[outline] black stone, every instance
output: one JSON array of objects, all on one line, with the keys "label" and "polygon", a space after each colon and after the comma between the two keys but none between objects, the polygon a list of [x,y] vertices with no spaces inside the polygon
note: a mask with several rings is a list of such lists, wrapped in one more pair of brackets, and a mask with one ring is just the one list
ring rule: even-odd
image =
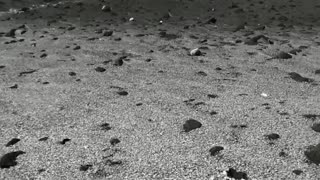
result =
[{"label": "black stone", "polygon": [[17,89],[18,87],[18,85],[16,84],[8,88],[13,89]]},{"label": "black stone", "polygon": [[227,172],[227,176],[231,178],[238,179],[248,179],[248,177],[246,173],[244,172],[238,172],[234,169],[233,168],[229,168],[229,170]]},{"label": "black stone", "polygon": [[210,98],[217,98],[219,96],[215,94],[208,94],[207,96]]},{"label": "black stone", "polygon": [[40,138],[39,141],[45,141],[49,139],[48,137],[42,137],[44,138]]},{"label": "black stone", "polygon": [[320,132],[320,123],[316,123],[314,124],[313,124],[311,128],[313,128],[311,129],[317,132]]},{"label": "black stone", "polygon": [[279,135],[275,133],[272,133],[264,136],[269,140],[275,140],[280,138],[280,136]]},{"label": "black stone", "polygon": [[73,50],[78,50],[82,48],[80,46],[76,46],[76,48],[75,46]]},{"label": "black stone", "polygon": [[225,148],[221,147],[223,146],[216,146],[212,147],[209,151],[211,155],[211,156],[215,156],[216,155]]},{"label": "black stone", "polygon": [[107,70],[106,69],[102,67],[97,67],[96,66],[95,71],[99,72],[103,72]]},{"label": "black stone", "polygon": [[126,91],[120,91],[116,93],[122,96],[127,96],[128,94],[128,92]]},{"label": "black stone", "polygon": [[298,169],[294,170],[292,172],[297,175],[299,175],[303,173],[303,171]]},{"label": "black stone", "polygon": [[313,80],[302,76],[299,74],[295,72],[291,72],[287,74],[289,75],[291,79],[295,80],[297,82],[313,82]]},{"label": "black stone", "polygon": [[101,129],[102,130],[107,131],[111,129],[110,124],[108,123],[104,123],[100,125]]},{"label": "black stone", "polygon": [[320,69],[316,70],[315,69],[315,74],[319,75],[320,73]]},{"label": "black stone", "polygon": [[309,146],[305,152],[304,153],[308,160],[313,163],[317,165],[319,165],[320,163],[320,144],[315,145],[317,146]]},{"label": "black stone", "polygon": [[79,169],[81,171],[86,171],[91,167],[93,166],[89,164],[86,165],[81,165]]},{"label": "black stone", "polygon": [[320,115],[312,114],[304,114],[303,117],[309,119],[313,120],[313,121],[317,119],[318,118],[320,118]]},{"label": "black stone", "polygon": [[17,138],[14,138],[10,140],[5,146],[8,147],[13,145],[19,142],[21,140]]},{"label": "black stone", "polygon": [[69,72],[68,74],[71,76],[76,76],[76,73],[74,72]]},{"label": "black stone", "polygon": [[71,139],[67,138],[64,139],[60,142],[58,143],[65,145],[63,144],[67,144],[65,143],[71,141]]},{"label": "black stone", "polygon": [[11,152],[4,155],[0,158],[0,167],[1,169],[5,168],[9,168],[13,166],[16,166],[17,165],[16,158],[20,155],[25,154],[25,152],[23,151],[13,151],[15,152]]},{"label": "black stone", "polygon": [[112,138],[110,141],[110,144],[114,146],[115,145],[121,142],[120,141],[120,140],[116,138]]},{"label": "black stone", "polygon": [[108,36],[106,37],[111,36],[113,35],[113,31],[111,30],[107,30],[103,32],[103,36]]},{"label": "black stone", "polygon": [[187,120],[183,126],[183,128],[185,132],[189,132],[193,130],[201,127],[202,125],[199,121],[192,119],[188,119],[190,120]]}]

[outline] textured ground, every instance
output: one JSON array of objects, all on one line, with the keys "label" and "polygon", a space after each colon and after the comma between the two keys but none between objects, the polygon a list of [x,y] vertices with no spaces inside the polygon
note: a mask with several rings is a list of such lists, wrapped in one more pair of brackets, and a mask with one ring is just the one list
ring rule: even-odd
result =
[{"label": "textured ground", "polygon": [[[0,20],[0,123],[0,179],[138,179],[181,179],[218,180],[227,178],[242,179],[319,179],[320,147],[320,95],[320,37],[315,12],[309,11],[309,18],[297,18],[299,12],[288,15],[288,20],[279,20],[276,12],[263,18],[238,20],[241,9],[257,14],[271,4],[263,4],[253,0],[237,4],[214,4],[210,7],[200,1],[179,3],[172,0],[166,0],[172,8],[168,14],[168,7],[149,1],[131,1],[98,3],[94,1],[80,3],[68,2],[54,6],[41,7],[18,14],[3,15]],[[274,11],[286,12],[291,5],[275,4]],[[112,12],[101,12],[102,3],[112,7]],[[190,56],[189,51],[199,47],[200,56]],[[198,13],[205,9],[215,8],[215,12]],[[218,22],[209,21],[214,16]],[[299,5],[300,1],[290,3]],[[136,20],[130,22],[132,16]],[[264,22],[259,25],[255,21]]]}]

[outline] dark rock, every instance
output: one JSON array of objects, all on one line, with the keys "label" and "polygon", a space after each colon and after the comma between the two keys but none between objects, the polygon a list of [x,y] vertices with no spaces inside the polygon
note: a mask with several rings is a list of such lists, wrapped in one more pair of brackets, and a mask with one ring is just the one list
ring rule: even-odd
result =
[{"label": "dark rock", "polygon": [[210,98],[218,98],[218,95],[214,94],[208,94],[207,96]]},{"label": "dark rock", "polygon": [[40,55],[40,58],[44,58],[48,56],[46,55],[48,54],[44,53]]},{"label": "dark rock", "polygon": [[26,74],[30,74],[36,72],[38,70],[32,70],[28,71],[20,72],[18,76],[20,77]]},{"label": "dark rock", "polygon": [[185,132],[189,132],[193,130],[201,127],[202,125],[199,121],[192,119],[188,119],[190,120],[187,120],[183,126],[183,128]]},{"label": "dark rock", "polygon": [[107,30],[103,31],[103,36],[104,36],[108,37],[113,35],[113,31],[111,30]]},{"label": "dark rock", "polygon": [[111,129],[110,124],[108,123],[104,123],[100,125],[101,129],[102,130],[107,131]]},{"label": "dark rock", "polygon": [[309,119],[313,120],[313,121],[317,119],[318,118],[320,118],[320,115],[312,114],[304,114],[303,117]]},{"label": "dark rock", "polygon": [[76,76],[76,73],[74,72],[69,72],[68,74],[71,76]]},{"label": "dark rock", "polygon": [[320,75],[320,69],[316,70],[315,69],[315,74]]},{"label": "dark rock", "polygon": [[120,91],[116,93],[122,96],[127,96],[128,94],[128,92],[126,91]]},{"label": "dark rock", "polygon": [[67,143],[65,142],[68,142],[72,140],[68,138],[66,138],[64,139],[60,142],[59,143],[63,145]]},{"label": "dark rock", "polygon": [[16,84],[8,88],[13,89],[17,89],[18,87],[18,85]]},{"label": "dark rock", "polygon": [[197,72],[197,74],[203,76],[207,76],[207,73],[203,72],[204,71],[201,71]]},{"label": "dark rock", "polygon": [[44,141],[48,140],[48,137],[42,137],[44,138],[40,138],[39,141]]},{"label": "dark rock", "polygon": [[248,45],[256,45],[260,42],[257,42],[261,39],[265,42],[267,42],[267,44],[273,44],[273,42],[269,40],[269,38],[263,35],[260,35],[253,37],[250,39],[245,41],[245,44]]},{"label": "dark rock", "polygon": [[113,62],[114,67],[115,66],[122,66],[124,62],[122,61],[128,57],[126,56],[122,56],[118,58]]},{"label": "dark rock", "polygon": [[229,170],[227,172],[227,176],[231,178],[238,179],[248,179],[248,177],[246,173],[244,172],[238,172],[234,169],[233,168],[229,168]]},{"label": "dark rock", "polygon": [[210,115],[214,115],[219,114],[215,111],[212,111],[211,110]]},{"label": "dark rock", "polygon": [[121,142],[120,141],[120,140],[116,138],[112,138],[110,141],[110,144],[114,146],[115,145]]},{"label": "dark rock", "polygon": [[169,34],[164,31],[163,31],[159,33],[160,37],[165,39],[166,40],[173,40],[178,38],[181,36],[174,34]]},{"label": "dark rock", "polygon": [[75,46],[73,50],[78,50],[82,48],[80,46],[76,46],[76,48]]},{"label": "dark rock", "polygon": [[15,152],[11,152],[4,155],[0,158],[0,167],[1,169],[5,168],[9,168],[13,166],[16,166],[17,164],[16,160],[19,155],[25,154],[25,152],[23,151],[13,151]]},{"label": "dark rock", "polygon": [[281,59],[290,59],[293,57],[291,55],[285,52],[282,51],[280,52],[274,57],[272,58]]},{"label": "dark rock", "polygon": [[292,172],[297,175],[299,175],[303,173],[303,171],[298,169],[294,170]]},{"label": "dark rock", "polygon": [[311,129],[317,132],[320,132],[320,123],[316,123],[314,124],[313,124],[311,128],[313,128]]},{"label": "dark rock", "polygon": [[89,164],[86,165],[81,165],[79,169],[81,171],[86,171],[93,166]]},{"label": "dark rock", "polygon": [[207,21],[207,24],[215,24],[217,21],[217,19],[213,17],[211,18]]},{"label": "dark rock", "polygon": [[8,147],[13,145],[19,142],[21,140],[17,138],[14,138],[10,140],[5,146]]},{"label": "dark rock", "polygon": [[221,147],[223,146],[216,146],[212,147],[209,151],[211,155],[211,156],[215,156],[216,155],[225,148]]},{"label": "dark rock", "polygon": [[317,165],[319,165],[320,163],[320,144],[315,145],[317,146],[309,146],[305,152],[304,153],[307,159],[311,162]]},{"label": "dark rock", "polygon": [[269,140],[275,140],[280,138],[280,135],[279,135],[275,133],[272,133],[264,136]]},{"label": "dark rock", "polygon": [[297,82],[313,82],[313,80],[309,78],[304,77],[299,74],[295,72],[291,72],[287,74],[289,75],[291,79],[295,80]]},{"label": "dark rock", "polygon": [[100,72],[105,72],[107,70],[105,68],[101,67],[97,67],[96,66],[95,71]]}]

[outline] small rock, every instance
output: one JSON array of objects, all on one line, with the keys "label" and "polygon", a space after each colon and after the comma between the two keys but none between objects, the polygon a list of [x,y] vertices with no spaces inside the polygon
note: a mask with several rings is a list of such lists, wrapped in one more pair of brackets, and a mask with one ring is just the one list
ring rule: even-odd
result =
[{"label": "small rock", "polygon": [[13,89],[17,89],[18,87],[18,85],[16,84],[8,88]]},{"label": "small rock", "polygon": [[108,37],[113,35],[113,31],[111,30],[107,30],[103,31],[103,36],[104,36]]},{"label": "small rock", "polygon": [[68,138],[66,138],[64,139],[60,142],[59,143],[63,145],[67,143],[65,142],[68,142],[72,140]]},{"label": "small rock", "polygon": [[216,146],[212,147],[209,151],[211,155],[211,156],[215,156],[216,155],[225,148],[221,147],[223,146]]},{"label": "small rock", "polygon": [[264,136],[269,140],[275,140],[280,138],[280,135],[279,135],[275,133],[272,133]]},{"label": "small rock", "polygon": [[128,92],[126,91],[120,91],[116,93],[122,96],[127,96],[128,94]]},{"label": "small rock", "polygon": [[73,50],[78,50],[82,48],[80,46],[76,46],[76,48],[75,46]]},{"label": "small rock", "polygon": [[44,141],[48,140],[48,137],[42,137],[44,138],[40,138],[39,141]]},{"label": "small rock", "polygon": [[319,165],[320,163],[320,144],[315,145],[317,146],[309,146],[305,152],[304,153],[308,160],[313,163],[317,165]]},{"label": "small rock", "polygon": [[111,129],[110,124],[108,123],[104,123],[100,125],[101,129],[102,130],[107,131]]},{"label": "small rock", "polygon": [[15,152],[11,152],[4,155],[0,158],[0,167],[1,169],[8,168],[13,167],[11,166],[16,166],[17,164],[16,160],[19,155],[25,154],[25,152],[23,151],[13,151]]},{"label": "small rock", "polygon": [[217,21],[217,19],[213,17],[211,18],[206,22],[209,24],[215,24]]},{"label": "small rock", "polygon": [[311,129],[317,132],[320,132],[320,123],[316,123],[314,124],[313,124],[311,128],[313,128]]},{"label": "small rock", "polygon": [[291,72],[287,74],[289,75],[291,79],[295,80],[297,82],[313,82],[313,80],[309,78],[304,77],[299,74],[295,72]]},{"label": "small rock", "polygon": [[202,125],[199,121],[192,119],[188,119],[190,120],[187,120],[183,126],[183,128],[185,132],[189,132],[193,130],[201,127]]},{"label": "small rock", "polygon": [[103,12],[111,12],[112,10],[113,9],[109,6],[103,5],[101,9]]},{"label": "small rock", "polygon": [[115,145],[121,142],[120,141],[120,140],[116,138],[112,138],[110,141],[110,144],[114,146]]},{"label": "small rock", "polygon": [[48,56],[46,55],[48,54],[44,53],[40,55],[40,58],[44,58]]},{"label": "small rock", "polygon": [[5,146],[8,147],[13,145],[19,142],[21,140],[17,138],[14,138],[10,140]]},{"label": "small rock", "polygon": [[244,172],[237,172],[235,169],[231,168],[227,171],[227,176],[231,178],[238,179],[248,179],[248,177],[246,173]]},{"label": "small rock", "polygon": [[299,175],[303,173],[303,171],[298,169],[294,170],[292,172],[297,175]]},{"label": "small rock", "polygon": [[76,73],[74,72],[69,72],[68,74],[71,76],[76,76]]},{"label": "small rock", "polygon": [[88,164],[86,165],[81,165],[79,169],[81,171],[86,171],[93,166]]},{"label": "small rock", "polygon": [[97,67],[96,66],[95,71],[100,72],[105,72],[107,70],[105,68],[101,67]]},{"label": "small rock", "polygon": [[191,50],[190,53],[191,56],[201,56],[202,54],[202,52],[198,49],[200,48],[196,48],[196,49]]},{"label": "small rock", "polygon": [[318,75],[320,75],[320,69],[316,70],[315,69],[315,74]]},{"label": "small rock", "polygon": [[113,63],[114,66],[122,66],[124,62],[123,61],[126,57],[127,59],[127,56],[124,56],[117,58]]}]

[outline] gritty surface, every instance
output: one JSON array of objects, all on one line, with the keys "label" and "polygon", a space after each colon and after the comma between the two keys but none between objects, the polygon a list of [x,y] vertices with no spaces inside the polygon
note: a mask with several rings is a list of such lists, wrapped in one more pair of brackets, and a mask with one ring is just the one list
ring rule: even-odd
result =
[{"label": "gritty surface", "polygon": [[[121,13],[120,9],[130,8],[111,3],[114,12],[100,12],[101,6],[84,0],[83,4],[68,3],[38,9],[20,14],[2,16],[0,23],[0,80],[0,158],[0,179],[147,179],[183,179],[218,180],[228,177],[238,179],[319,179],[320,147],[319,123],[320,119],[320,72],[320,48],[319,27],[304,25],[258,27],[252,24],[240,29],[234,24],[224,25],[220,18],[213,24],[205,20],[189,17],[182,21],[176,19],[172,10],[173,17],[166,17],[163,24],[159,24],[157,16],[147,16],[142,12],[151,13],[146,9],[138,8],[138,12]],[[198,47],[201,53],[190,57],[190,51]],[[7,32],[18,28],[11,36]],[[136,21],[129,22],[129,17],[135,17]]]}]

